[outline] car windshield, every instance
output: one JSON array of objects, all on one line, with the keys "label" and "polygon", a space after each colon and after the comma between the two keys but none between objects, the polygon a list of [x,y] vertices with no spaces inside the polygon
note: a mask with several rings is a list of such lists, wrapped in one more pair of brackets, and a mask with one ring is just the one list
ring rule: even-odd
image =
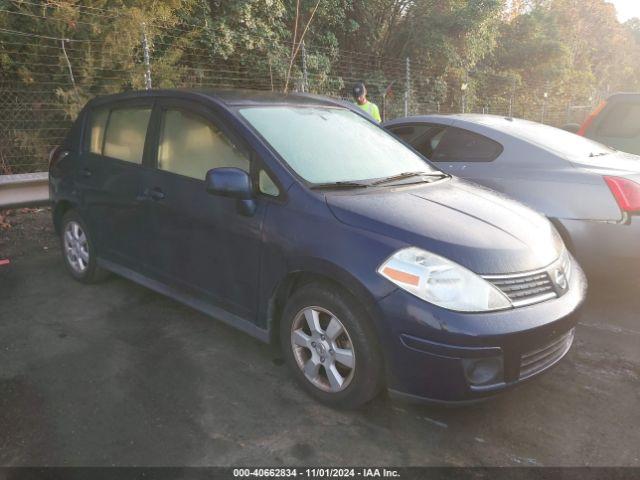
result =
[{"label": "car windshield", "polygon": [[348,109],[325,107],[270,106],[241,108],[240,113],[278,153],[298,175],[308,182],[316,184],[334,184],[338,182],[362,182],[405,174],[411,172],[440,173],[422,158],[386,132]]},{"label": "car windshield", "polygon": [[604,156],[616,151],[595,141],[594,141],[560,129],[545,125],[532,122],[521,122],[513,127],[513,133],[523,139],[548,149],[563,156],[574,158],[597,157]]}]

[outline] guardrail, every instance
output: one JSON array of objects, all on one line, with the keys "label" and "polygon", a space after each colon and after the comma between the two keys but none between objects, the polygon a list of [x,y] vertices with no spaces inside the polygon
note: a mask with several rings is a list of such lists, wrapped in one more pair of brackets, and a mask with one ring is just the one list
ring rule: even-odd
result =
[{"label": "guardrail", "polygon": [[7,175],[0,175],[0,208],[11,208],[33,206],[45,205],[49,203],[48,172],[38,172],[34,173]]}]

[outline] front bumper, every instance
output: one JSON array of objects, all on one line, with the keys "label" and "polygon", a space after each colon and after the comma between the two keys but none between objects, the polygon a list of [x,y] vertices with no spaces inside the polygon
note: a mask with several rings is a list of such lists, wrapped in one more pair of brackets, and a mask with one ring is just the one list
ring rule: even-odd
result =
[{"label": "front bumper", "polygon": [[[573,333],[586,292],[586,282],[581,269],[575,265],[568,292],[561,297],[534,305],[497,312],[474,314],[453,312],[433,306],[402,290],[396,290],[378,303],[387,332],[382,336],[386,359],[389,389],[393,393],[408,397],[447,403],[462,403],[484,399],[532,378],[552,367],[568,352],[573,341]],[[501,374],[484,383],[475,382],[469,374],[469,365],[484,363],[501,363]]]}]

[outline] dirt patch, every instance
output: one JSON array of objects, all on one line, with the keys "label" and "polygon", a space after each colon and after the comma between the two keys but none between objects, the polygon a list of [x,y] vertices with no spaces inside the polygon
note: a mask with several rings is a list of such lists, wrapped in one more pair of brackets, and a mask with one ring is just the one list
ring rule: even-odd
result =
[{"label": "dirt patch", "polygon": [[37,209],[28,209],[6,210],[0,211],[0,215],[3,220],[3,224],[0,228],[0,259],[10,259],[39,251],[47,251],[58,248],[57,241],[52,224],[50,208],[41,208]]}]

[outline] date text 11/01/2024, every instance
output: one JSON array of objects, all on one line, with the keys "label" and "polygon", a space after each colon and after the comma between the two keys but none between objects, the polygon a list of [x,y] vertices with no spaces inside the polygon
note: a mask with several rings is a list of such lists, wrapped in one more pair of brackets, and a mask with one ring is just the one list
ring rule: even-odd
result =
[{"label": "date text 11/01/2024", "polygon": [[397,478],[401,476],[398,471],[394,469],[380,468],[306,468],[302,469],[294,468],[258,468],[256,469],[234,469],[233,474],[234,478],[256,477],[261,478],[276,477],[274,478],[290,477],[323,478],[342,478],[349,477],[354,478],[358,477],[369,478]]}]

